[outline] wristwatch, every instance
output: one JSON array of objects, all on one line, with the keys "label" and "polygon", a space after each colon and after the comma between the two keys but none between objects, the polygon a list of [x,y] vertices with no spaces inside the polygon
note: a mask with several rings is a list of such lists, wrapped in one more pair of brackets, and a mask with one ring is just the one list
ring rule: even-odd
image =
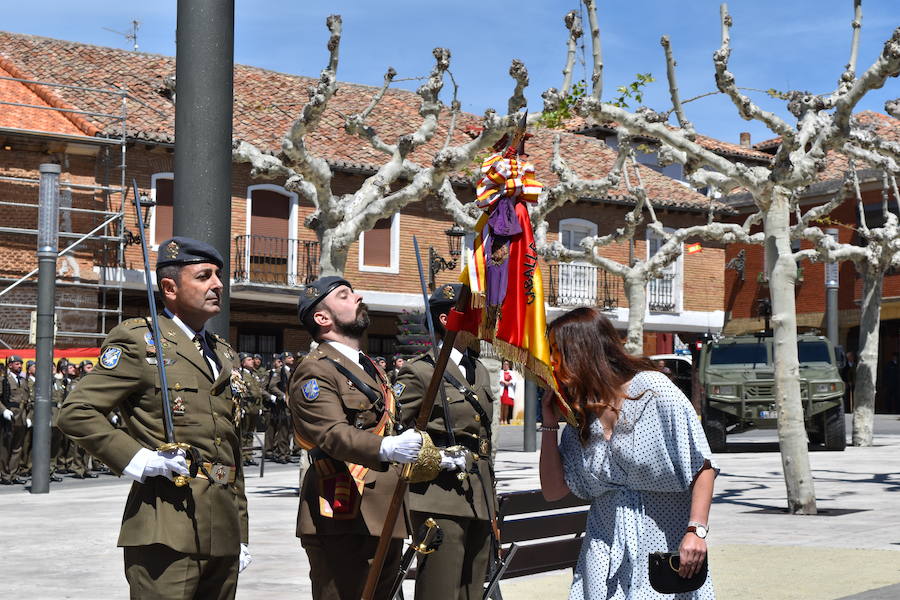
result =
[{"label": "wristwatch", "polygon": [[688,522],[687,532],[691,532],[701,539],[705,539],[708,534],[708,526],[702,523],[694,521]]}]

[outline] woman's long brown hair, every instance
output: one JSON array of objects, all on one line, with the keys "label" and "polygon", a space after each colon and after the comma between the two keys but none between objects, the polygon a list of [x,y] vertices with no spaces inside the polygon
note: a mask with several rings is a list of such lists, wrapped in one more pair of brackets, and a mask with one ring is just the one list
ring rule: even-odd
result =
[{"label": "woman's long brown hair", "polygon": [[616,405],[624,385],[640,372],[659,370],[648,358],[628,355],[618,333],[608,318],[596,309],[586,307],[575,309],[555,319],[548,327],[548,336],[552,338],[561,359],[556,375],[562,394],[578,417],[580,438],[585,443],[589,436],[590,414],[598,416],[608,409],[618,412]]}]

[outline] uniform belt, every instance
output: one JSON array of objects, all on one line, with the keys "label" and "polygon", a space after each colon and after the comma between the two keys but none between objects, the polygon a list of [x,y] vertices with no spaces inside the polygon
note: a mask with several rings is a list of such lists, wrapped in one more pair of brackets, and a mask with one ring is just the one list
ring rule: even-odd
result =
[{"label": "uniform belt", "polygon": [[[235,483],[237,468],[219,463],[202,462],[203,469],[199,470],[196,477],[206,479],[222,485]],[[209,478],[204,472],[204,469],[209,474]],[[187,461],[189,467],[192,461]]]},{"label": "uniform belt", "polygon": [[[455,440],[456,444],[466,448],[475,454],[483,457],[490,454],[490,443],[486,438],[482,439],[463,434],[457,436]],[[434,444],[439,447],[448,447],[450,443],[449,437],[444,433],[429,433]]]}]

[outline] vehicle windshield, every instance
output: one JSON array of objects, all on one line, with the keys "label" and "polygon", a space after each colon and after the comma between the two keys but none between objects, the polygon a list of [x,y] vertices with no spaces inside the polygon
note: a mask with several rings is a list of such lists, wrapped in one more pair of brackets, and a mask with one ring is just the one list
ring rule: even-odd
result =
[{"label": "vehicle windshield", "polygon": [[767,365],[767,352],[766,345],[762,343],[736,343],[734,344],[724,344],[711,346],[709,364],[714,365],[745,364],[750,364]]},{"label": "vehicle windshield", "polygon": [[800,364],[808,363],[812,362],[831,363],[831,358],[829,353],[827,343],[819,341],[812,342],[798,342],[798,355]]}]

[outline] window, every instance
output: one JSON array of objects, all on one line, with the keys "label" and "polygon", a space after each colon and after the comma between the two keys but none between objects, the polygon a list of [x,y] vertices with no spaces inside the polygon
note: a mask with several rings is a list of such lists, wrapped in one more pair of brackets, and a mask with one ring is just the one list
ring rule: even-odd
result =
[{"label": "window", "polygon": [[263,365],[268,365],[271,363],[273,354],[282,350],[282,339],[281,332],[275,331],[262,331],[266,326],[260,325],[242,324],[238,331],[238,351],[261,355]]},{"label": "window", "polygon": [[[659,312],[676,312],[680,311],[681,293],[681,276],[683,261],[683,254],[679,252],[678,257],[673,261],[664,267],[659,277],[649,282],[647,292],[650,311]],[[647,259],[652,258],[665,243],[665,239],[648,229],[647,234]]]},{"label": "window", "polygon": [[396,353],[397,341],[395,336],[375,335],[368,335],[368,354],[372,357],[379,356],[383,357],[390,363],[393,356]]},{"label": "window", "polygon": [[160,243],[172,237],[173,227],[174,173],[158,173],[151,176],[151,182],[150,199],[157,204],[153,209],[150,220],[150,240],[154,250],[158,249]]},{"label": "window", "polygon": [[296,285],[296,262],[298,241],[295,234],[297,225],[297,195],[287,191],[282,187],[269,184],[249,186],[247,200],[247,218],[246,235],[243,240],[239,239],[236,244],[239,264],[243,264],[243,273],[248,273],[250,282],[283,285]]},{"label": "window", "polygon": [[400,215],[397,213],[391,217],[380,219],[371,230],[361,233],[359,240],[359,270],[370,272],[399,273],[399,227]]},{"label": "window", "polygon": [[[566,263],[559,263],[559,283],[556,306],[597,306],[597,267],[579,261]],[[597,235],[597,224],[583,219],[574,218],[560,220],[560,241],[567,250],[581,250],[580,242],[583,238]]]}]

